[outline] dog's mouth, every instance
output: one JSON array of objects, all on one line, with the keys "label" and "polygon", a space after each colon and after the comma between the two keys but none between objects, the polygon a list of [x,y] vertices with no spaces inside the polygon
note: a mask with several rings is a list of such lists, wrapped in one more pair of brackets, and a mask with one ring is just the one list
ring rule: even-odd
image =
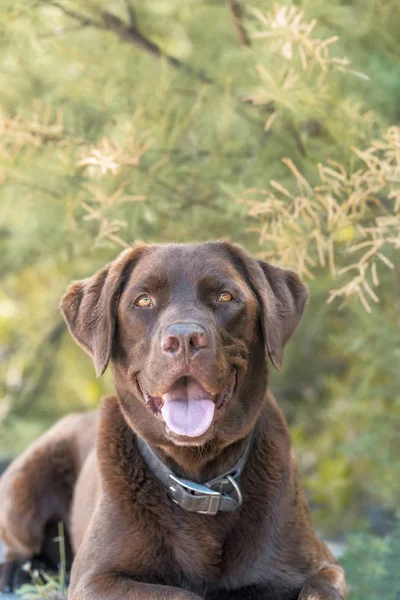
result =
[{"label": "dog's mouth", "polygon": [[159,396],[153,396],[144,390],[142,385],[138,382],[148,409],[156,416],[165,422],[167,429],[176,435],[194,438],[201,436],[207,432],[218,414],[221,414],[227,403],[232,396],[236,381],[236,374],[233,372],[227,384],[220,393],[213,394],[208,391],[193,376],[184,376],[179,378],[163,393]]}]

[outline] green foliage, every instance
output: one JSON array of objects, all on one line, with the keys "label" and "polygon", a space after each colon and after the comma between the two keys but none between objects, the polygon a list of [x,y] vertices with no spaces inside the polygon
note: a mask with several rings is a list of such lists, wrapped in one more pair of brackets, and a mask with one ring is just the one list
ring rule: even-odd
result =
[{"label": "green foliage", "polygon": [[58,537],[52,540],[59,545],[60,562],[57,575],[51,575],[42,570],[38,570],[32,569],[31,563],[26,563],[23,567],[26,572],[31,576],[31,583],[24,584],[17,590],[17,594],[23,599],[28,600],[66,600],[67,596],[66,579],[66,561],[65,546],[64,527],[61,521],[58,525]]},{"label": "green foliage", "polygon": [[397,598],[396,593],[400,592],[399,564],[400,550],[400,529],[398,528],[393,534],[384,538],[379,538],[366,534],[361,534],[351,537],[348,551],[342,559],[342,563],[348,574],[348,581],[350,588],[350,597],[354,600],[375,600],[379,598],[383,600],[393,600]]},{"label": "green foliage", "polygon": [[400,445],[399,312],[400,308],[399,213],[399,108],[398,41],[400,6],[397,0],[382,2],[303,0],[276,3],[257,0],[243,4],[242,16],[230,13],[232,3],[209,0],[150,0],[134,3],[127,0],[2,0],[0,10],[0,288],[0,455],[18,452],[63,413],[95,407],[101,395],[112,391],[110,374],[97,381],[90,361],[67,335],[56,306],[69,281],[89,275],[133,241],[187,241],[229,236],[251,251],[300,270],[309,281],[312,298],[305,320],[286,352],[283,374],[272,375],[272,387],[287,414],[317,523],[322,530],[338,533],[354,526],[367,526],[367,509],[371,502],[394,510],[400,501]]}]

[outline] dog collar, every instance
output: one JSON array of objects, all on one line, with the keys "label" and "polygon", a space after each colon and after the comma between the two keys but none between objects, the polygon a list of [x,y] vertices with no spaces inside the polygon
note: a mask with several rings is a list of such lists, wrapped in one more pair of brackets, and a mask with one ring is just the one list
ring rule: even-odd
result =
[{"label": "dog collar", "polygon": [[176,476],[171,469],[165,465],[146,442],[137,436],[136,440],[139,450],[146,465],[159,480],[165,485],[169,497],[184,510],[212,516],[221,511],[226,512],[234,511],[240,507],[243,500],[239,485],[237,481],[247,461],[252,441],[252,436],[250,436],[245,451],[232,469],[213,479],[201,484]]}]

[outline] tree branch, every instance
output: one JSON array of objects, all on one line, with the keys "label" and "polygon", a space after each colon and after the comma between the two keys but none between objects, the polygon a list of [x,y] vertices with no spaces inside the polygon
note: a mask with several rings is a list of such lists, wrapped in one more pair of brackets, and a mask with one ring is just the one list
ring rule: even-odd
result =
[{"label": "tree branch", "polygon": [[45,0],[45,2],[61,10],[65,15],[77,21],[84,27],[91,26],[100,29],[112,31],[117,34],[120,39],[132,44],[145,51],[153,57],[166,60],[168,64],[205,83],[214,83],[209,77],[202,72],[197,70],[164,52],[157,44],[141,34],[137,26],[137,21],[132,1],[130,0],[125,0],[130,23],[127,24],[117,16],[107,11],[103,11],[101,15],[102,21],[97,21],[88,16],[67,7],[62,4],[57,0]]},{"label": "tree branch", "polygon": [[241,5],[240,0],[226,0],[226,4],[231,14],[232,20],[238,35],[241,45],[251,46],[251,41],[245,28],[243,22],[243,10]]},{"label": "tree branch", "polygon": [[126,7],[129,18],[130,27],[132,28],[136,28],[137,26],[137,20],[132,0],[125,0]]},{"label": "tree branch", "polygon": [[[136,46],[156,58],[166,60],[169,65],[204,83],[215,85],[219,85],[216,81],[201,71],[197,70],[162,51],[160,47],[154,42],[142,35],[137,26],[132,0],[126,0],[130,23],[127,24],[117,16],[107,11],[103,11],[102,16],[103,22],[97,21],[68,8],[59,3],[58,0],[41,0],[58,8],[66,15],[76,20],[83,26],[92,26],[98,29],[113,31],[120,39]],[[236,106],[236,111],[249,122],[260,122],[260,117],[251,115],[239,100]],[[250,43],[241,21],[235,17],[235,23],[239,22],[240,30],[244,32],[245,38]],[[238,10],[237,2],[231,0],[232,5],[235,5],[236,14]],[[239,5],[239,14],[242,15],[242,9]]]},{"label": "tree branch", "polygon": [[83,27],[92,26],[98,28],[104,28],[101,22],[96,21],[88,16],[84,15],[66,7],[62,4],[61,4],[56,0],[45,0],[47,5],[49,4],[57,8],[62,11],[65,15],[78,21]]},{"label": "tree branch", "polygon": [[[202,72],[194,69],[189,65],[182,62],[178,59],[162,51],[160,47],[154,42],[142,35],[135,23],[137,21],[130,5],[130,24],[126,25],[119,17],[107,11],[103,11],[102,16],[106,29],[112,31],[118,35],[121,40],[126,41],[135,45],[149,54],[158,59],[164,59],[172,66],[205,83],[214,83],[211,79]],[[133,16],[133,25],[132,23]]]}]

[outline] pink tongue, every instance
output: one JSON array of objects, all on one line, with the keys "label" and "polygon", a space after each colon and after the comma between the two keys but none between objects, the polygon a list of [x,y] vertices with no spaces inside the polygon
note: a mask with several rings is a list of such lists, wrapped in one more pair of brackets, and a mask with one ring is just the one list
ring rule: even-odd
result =
[{"label": "pink tongue", "polygon": [[179,435],[184,435],[190,437],[196,437],[201,435],[207,431],[213,421],[215,406],[209,395],[200,384],[190,378],[187,380],[178,382],[165,394],[162,397],[164,403],[161,411],[166,424],[171,431]]}]

